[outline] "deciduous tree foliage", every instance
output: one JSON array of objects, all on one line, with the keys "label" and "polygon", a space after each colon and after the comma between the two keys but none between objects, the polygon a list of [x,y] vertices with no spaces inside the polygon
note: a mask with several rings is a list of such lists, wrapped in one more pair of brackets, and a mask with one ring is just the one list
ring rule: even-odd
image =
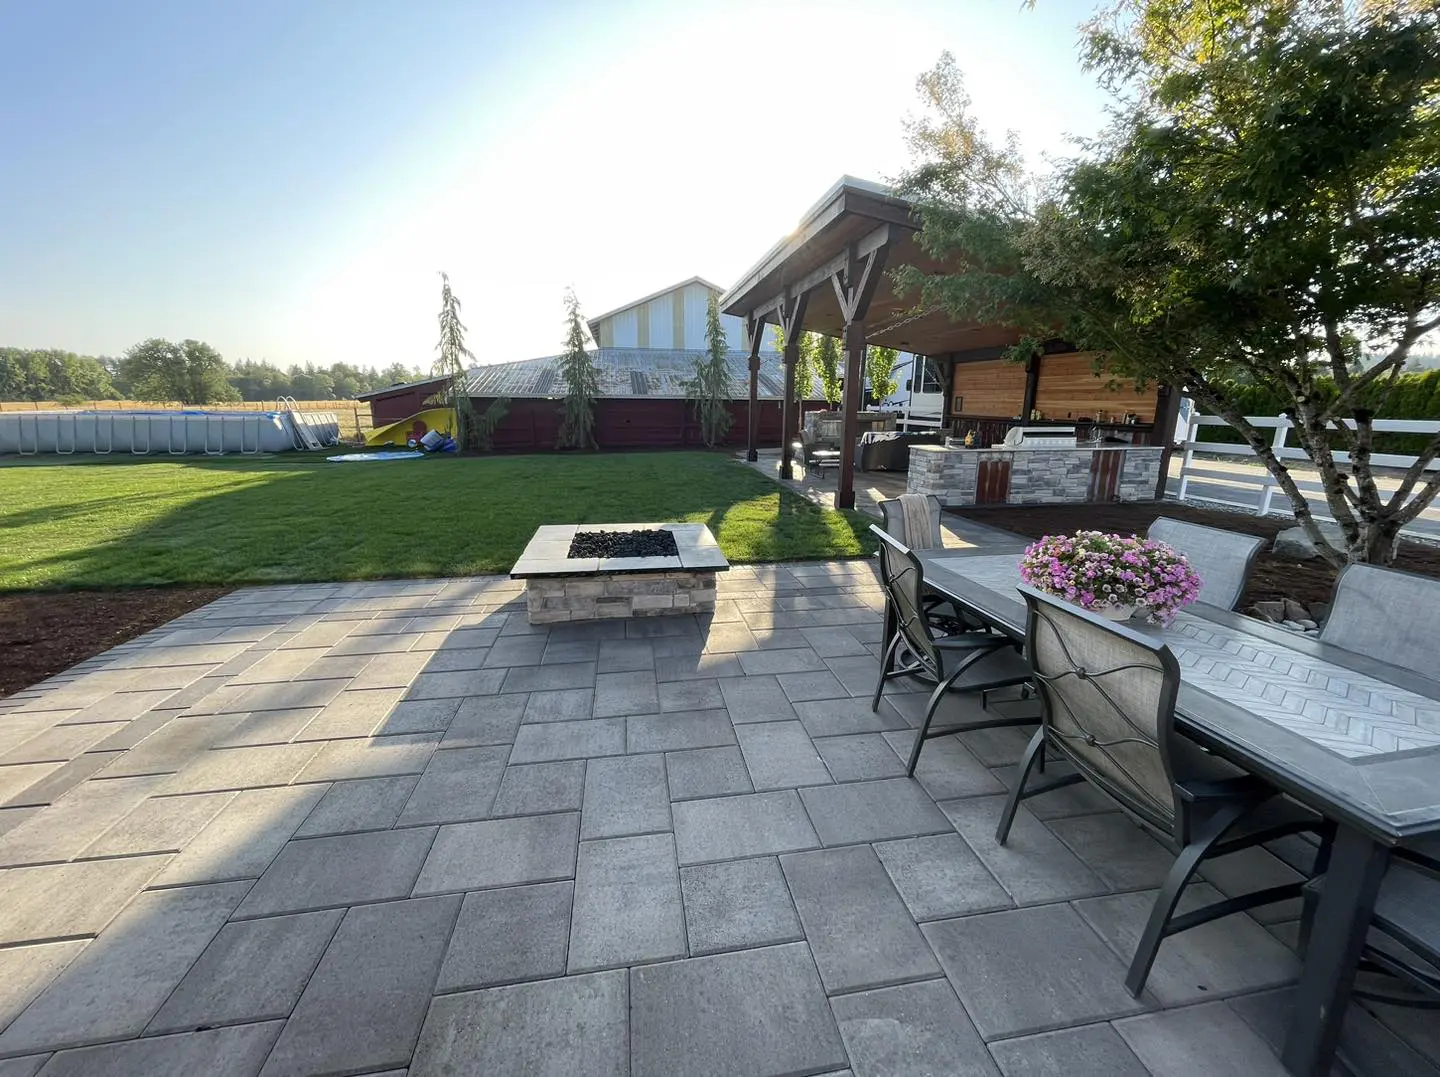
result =
[{"label": "deciduous tree foliage", "polygon": [[0,349],[0,400],[13,401],[90,400],[118,398],[109,372],[101,360],[56,349],[24,349],[5,347]]},{"label": "deciduous tree foliage", "polygon": [[562,422],[556,447],[586,449],[597,448],[594,436],[594,404],[599,393],[598,371],[593,358],[585,348],[586,332],[577,297],[572,289],[567,289],[565,297],[567,332],[564,351],[561,358],[561,371],[566,389]]},{"label": "deciduous tree foliage", "polygon": [[174,401],[188,406],[239,400],[239,394],[227,381],[229,370],[219,352],[205,342],[189,339],[176,343],[159,338],[151,338],[131,348],[120,361],[119,370],[129,388],[129,395],[140,400],[163,402]]},{"label": "deciduous tree foliage", "polygon": [[[1026,335],[1014,358],[1033,354],[1043,338],[1058,337],[1099,354],[1110,375],[1182,385],[1204,408],[1232,422],[1289,497],[1297,517],[1330,561],[1389,561],[1399,532],[1440,494],[1440,473],[1425,470],[1440,449],[1440,436],[1430,439],[1393,492],[1380,490],[1371,462],[1374,414],[1385,409],[1411,349],[1440,322],[1440,19],[1434,2],[1345,5],[1317,0],[1216,0],[1202,5],[1176,0],[1126,0],[1082,28],[1085,61],[1116,95],[1111,126],[1047,179],[1028,172],[1013,134],[997,145],[977,127],[951,56],[918,81],[929,113],[908,125],[916,162],[901,184],[920,204],[922,247],[956,267],[942,276],[902,268],[897,278],[925,307],[945,309],[958,318],[1010,325]],[[1268,433],[1245,422],[1235,384],[1274,387],[1297,424],[1294,435],[1321,476],[1327,509],[1344,531],[1344,550],[1327,546],[1287,465],[1270,451]],[[1381,359],[1364,370],[1353,360],[1362,352]],[[1332,379],[1335,393],[1319,392],[1322,378]]]},{"label": "deciduous tree foliage", "polygon": [[811,334],[812,339],[815,340],[814,357],[814,366],[819,378],[822,396],[831,407],[839,404],[842,395],[843,381],[841,370],[840,347],[838,339],[827,335]]},{"label": "deciduous tree foliage", "polygon": [[694,375],[687,385],[687,396],[691,401],[700,424],[705,444],[712,448],[721,443],[731,427],[732,419],[727,404],[734,394],[726,359],[729,348],[720,316],[717,298],[712,294],[707,303],[706,348],[704,356],[694,359]]},{"label": "deciduous tree foliage", "polygon": [[899,384],[893,372],[899,355],[898,350],[873,345],[866,348],[865,372],[870,385],[871,393],[877,404],[882,402],[898,391]]}]

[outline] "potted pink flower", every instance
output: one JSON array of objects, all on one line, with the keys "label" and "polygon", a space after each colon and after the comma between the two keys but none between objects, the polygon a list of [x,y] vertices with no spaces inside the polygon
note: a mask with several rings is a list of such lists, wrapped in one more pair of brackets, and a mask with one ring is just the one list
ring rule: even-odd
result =
[{"label": "potted pink flower", "polygon": [[1046,536],[1028,547],[1019,564],[1021,578],[1030,585],[1115,620],[1125,620],[1140,612],[1154,623],[1168,623],[1181,608],[1197,600],[1202,582],[1183,555],[1165,543],[1137,537],[1083,530],[1072,536]]}]

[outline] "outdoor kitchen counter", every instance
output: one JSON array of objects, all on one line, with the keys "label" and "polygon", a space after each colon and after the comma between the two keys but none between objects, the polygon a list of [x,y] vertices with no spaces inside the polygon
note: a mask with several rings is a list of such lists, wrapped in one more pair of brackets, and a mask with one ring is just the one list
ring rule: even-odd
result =
[{"label": "outdoor kitchen counter", "polygon": [[999,449],[969,449],[917,444],[911,448],[907,484],[908,492],[934,495],[946,506],[986,504],[1044,504],[1149,500],[1154,499],[1164,450],[1157,446],[1112,445]]}]

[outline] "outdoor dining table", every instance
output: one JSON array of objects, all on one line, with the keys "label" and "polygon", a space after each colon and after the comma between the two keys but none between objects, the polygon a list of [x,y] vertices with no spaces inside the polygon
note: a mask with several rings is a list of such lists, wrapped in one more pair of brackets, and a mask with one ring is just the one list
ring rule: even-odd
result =
[{"label": "outdoor dining table", "polygon": [[[1364,654],[1366,640],[1355,640],[1353,652],[1219,608],[1197,604],[1182,611],[1168,627],[1138,628],[1160,634],[1175,655],[1183,674],[1176,707],[1177,729],[1206,748],[1337,823],[1337,834],[1296,995],[1281,1061],[1297,1077],[1328,1075],[1390,849],[1440,831],[1440,683]],[[927,587],[1013,639],[1024,639],[1027,611],[1015,588],[1023,543],[1014,545],[919,552]]]}]

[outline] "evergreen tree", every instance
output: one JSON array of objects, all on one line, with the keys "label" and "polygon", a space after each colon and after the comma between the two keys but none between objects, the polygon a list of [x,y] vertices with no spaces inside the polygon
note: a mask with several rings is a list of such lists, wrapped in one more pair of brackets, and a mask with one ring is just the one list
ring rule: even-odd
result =
[{"label": "evergreen tree", "polygon": [[706,347],[705,356],[694,359],[694,377],[687,385],[687,397],[692,401],[706,446],[713,448],[722,441],[731,427],[732,419],[727,405],[732,393],[731,379],[726,362],[728,344],[720,318],[717,298],[711,294],[707,306]]},{"label": "evergreen tree", "polygon": [[586,332],[577,297],[572,289],[567,289],[565,299],[567,330],[564,352],[561,357],[561,371],[566,390],[563,412],[564,416],[557,443],[558,448],[597,448],[594,433],[594,402],[599,393],[598,370],[592,357],[585,347]]},{"label": "evergreen tree", "polygon": [[474,362],[474,356],[466,346],[464,336],[466,328],[460,319],[461,304],[453,292],[446,273],[442,272],[442,308],[439,314],[440,338],[437,347],[439,354],[433,368],[435,375],[448,378],[445,389],[439,394],[445,406],[453,408],[456,416],[455,439],[462,448],[471,447],[475,417],[465,385],[466,361]]}]

